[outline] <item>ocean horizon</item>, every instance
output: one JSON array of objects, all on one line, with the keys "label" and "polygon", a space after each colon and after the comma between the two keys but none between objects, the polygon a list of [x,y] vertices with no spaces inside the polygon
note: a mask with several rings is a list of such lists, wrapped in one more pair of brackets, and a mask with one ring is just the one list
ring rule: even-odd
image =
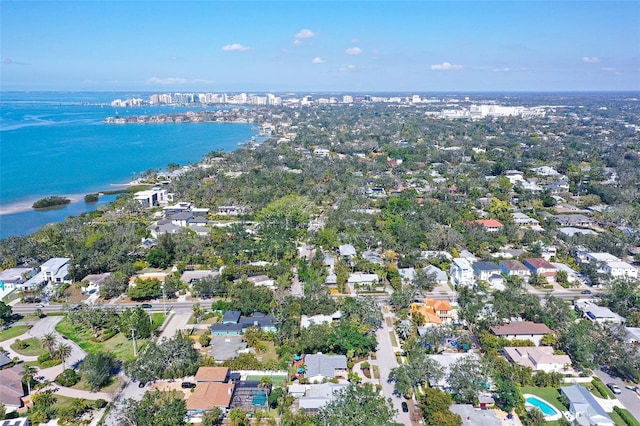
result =
[{"label": "ocean horizon", "polygon": [[[108,105],[113,99],[135,96],[129,93],[117,93],[3,92],[0,104],[0,135],[2,140],[0,154],[0,238],[30,234],[43,225],[92,210],[97,206],[84,203],[83,198],[86,194],[116,189],[138,178],[142,172],[150,170],[163,170],[171,163],[185,165],[199,163],[205,154],[220,149],[229,152],[238,148],[238,144],[249,140],[258,133],[250,124],[218,123],[105,124],[105,117],[170,113],[207,109],[212,110],[219,108],[203,107],[151,106],[121,108]],[[35,200],[52,195],[64,196],[73,200],[71,204],[55,211],[34,211],[31,206]]]}]

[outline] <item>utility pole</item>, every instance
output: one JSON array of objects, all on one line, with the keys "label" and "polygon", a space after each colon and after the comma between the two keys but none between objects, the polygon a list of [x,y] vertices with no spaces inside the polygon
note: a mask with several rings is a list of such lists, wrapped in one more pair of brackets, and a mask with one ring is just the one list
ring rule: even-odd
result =
[{"label": "utility pole", "polygon": [[137,346],[135,338],[135,333],[136,329],[132,328],[132,336],[133,346],[134,356],[137,357]]},{"label": "utility pole", "polygon": [[166,292],[164,284],[161,286],[163,298],[163,310],[164,316],[165,318],[167,314],[166,309]]}]

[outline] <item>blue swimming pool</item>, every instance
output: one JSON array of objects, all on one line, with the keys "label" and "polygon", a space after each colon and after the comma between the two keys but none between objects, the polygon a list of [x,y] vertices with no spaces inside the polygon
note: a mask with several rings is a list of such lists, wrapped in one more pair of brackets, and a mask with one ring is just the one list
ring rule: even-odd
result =
[{"label": "blue swimming pool", "polygon": [[540,409],[545,416],[555,416],[560,414],[556,409],[545,401],[537,397],[533,396],[526,396],[526,403],[530,404]]}]

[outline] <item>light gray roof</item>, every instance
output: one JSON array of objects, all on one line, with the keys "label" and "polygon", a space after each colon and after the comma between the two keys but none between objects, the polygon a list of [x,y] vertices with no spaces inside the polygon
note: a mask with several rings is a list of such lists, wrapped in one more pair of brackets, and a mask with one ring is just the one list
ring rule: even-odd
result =
[{"label": "light gray roof", "polygon": [[585,387],[578,385],[567,386],[561,387],[561,391],[568,399],[572,410],[579,424],[583,425],[596,424],[614,424],[613,420],[611,419],[595,398]]},{"label": "light gray roof", "polygon": [[427,265],[424,269],[424,271],[428,274],[435,274],[436,281],[438,282],[447,281],[448,279],[447,273],[439,268],[433,265]]},{"label": "light gray roof", "polygon": [[350,244],[345,244],[340,246],[339,247],[339,252],[341,256],[354,256],[356,255],[356,251],[354,247]]},{"label": "light gray roof", "polygon": [[470,404],[454,404],[450,406],[450,410],[455,413],[460,415],[463,420],[463,425],[484,426],[500,426],[502,423],[493,410],[477,410]]},{"label": "light gray roof", "polygon": [[306,373],[304,374],[308,377],[312,377],[320,375],[331,378],[335,377],[335,370],[347,370],[347,358],[343,355],[327,355],[319,353],[317,354],[311,354],[305,356]]}]

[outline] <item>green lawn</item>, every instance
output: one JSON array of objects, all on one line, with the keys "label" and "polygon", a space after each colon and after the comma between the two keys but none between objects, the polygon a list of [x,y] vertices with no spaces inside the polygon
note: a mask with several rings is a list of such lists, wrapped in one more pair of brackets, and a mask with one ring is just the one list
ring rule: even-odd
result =
[{"label": "green lawn", "polygon": [[551,404],[560,411],[568,411],[568,408],[563,405],[559,400],[560,392],[555,388],[551,387],[547,387],[541,388],[542,387],[523,386],[521,390],[523,394],[531,394],[537,396]]},{"label": "green lawn", "polygon": [[[101,342],[97,342],[93,338],[90,330],[83,327],[74,326],[66,317],[56,327],[56,331],[66,336],[77,344],[88,353],[96,354],[102,352],[108,352],[113,353],[116,358],[123,361],[126,361],[135,359],[133,352],[133,342],[120,333],[105,341]],[[164,320],[162,313],[153,313],[152,320],[156,328],[160,326]],[[136,339],[138,351],[142,350],[148,343],[150,339]]]},{"label": "green lawn", "polygon": [[[103,392],[110,393],[118,389],[119,384],[119,380],[117,376],[115,376],[110,378],[109,383],[98,391]],[[83,377],[76,385],[72,386],[73,389],[85,390],[86,391],[92,391],[89,385]]]},{"label": "green lawn", "polygon": [[31,327],[27,325],[20,325],[18,326],[13,326],[5,330],[0,331],[0,342],[19,336],[27,332]]},{"label": "green lawn", "polygon": [[20,341],[27,346],[20,348],[18,346],[17,341],[10,345],[11,349],[21,355],[28,356],[38,356],[43,355],[46,351],[42,347],[40,340],[36,338],[29,338]]}]

